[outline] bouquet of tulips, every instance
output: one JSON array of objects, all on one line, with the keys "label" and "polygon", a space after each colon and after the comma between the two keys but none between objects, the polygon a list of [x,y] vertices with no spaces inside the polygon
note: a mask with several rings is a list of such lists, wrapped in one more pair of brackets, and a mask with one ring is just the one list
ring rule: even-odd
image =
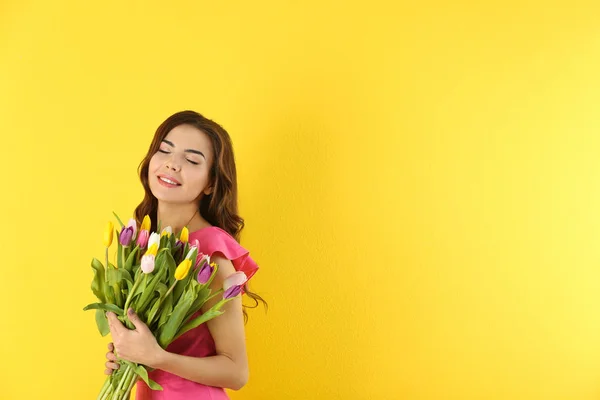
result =
[{"label": "bouquet of tulips", "polygon": [[[169,226],[162,230],[158,227],[157,232],[150,232],[151,222],[149,216],[145,216],[140,227],[132,217],[126,225],[114,214],[121,227],[120,231],[116,231],[112,222],[108,222],[104,237],[105,253],[105,265],[94,257],[91,264],[94,274],[91,289],[100,302],[87,305],[84,310],[96,310],[95,319],[101,335],[105,336],[110,332],[106,312],[114,312],[120,321],[130,329],[135,328],[127,316],[127,311],[130,307],[148,327],[161,347],[165,348],[182,334],[223,313],[222,306],[241,292],[247,276],[241,271],[225,279],[224,287],[212,294],[209,286],[216,273],[218,266],[198,250],[198,243],[188,243],[189,231],[185,226],[176,238]],[[135,383],[141,377],[152,390],[162,390],[161,386],[148,377],[148,367],[124,360],[119,358],[120,368],[108,376],[98,396],[97,400],[127,400]],[[109,261],[109,249],[113,241],[114,232],[118,235],[116,265]],[[217,296],[221,296],[221,300],[203,314],[198,313],[205,303]]]}]

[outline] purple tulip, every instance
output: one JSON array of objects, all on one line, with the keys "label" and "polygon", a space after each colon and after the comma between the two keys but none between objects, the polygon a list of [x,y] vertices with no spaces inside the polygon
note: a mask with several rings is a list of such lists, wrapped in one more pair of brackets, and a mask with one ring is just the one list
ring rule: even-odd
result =
[{"label": "purple tulip", "polygon": [[223,298],[226,299],[232,298],[240,294],[242,289],[242,286],[232,286],[232,287],[225,291],[223,295]]},{"label": "purple tulip", "polygon": [[127,247],[130,243],[133,237],[134,232],[133,228],[129,226],[126,226],[122,228],[119,238],[119,241],[121,245]]},{"label": "purple tulip", "polygon": [[148,242],[149,238],[149,231],[145,230],[142,230],[139,234],[136,245],[137,244],[140,248],[145,248]]},{"label": "purple tulip", "polygon": [[223,283],[223,287],[224,291],[223,298],[226,299],[232,298],[240,294],[244,285],[247,281],[247,277],[245,273],[241,271],[237,271],[226,278]]},{"label": "purple tulip", "polygon": [[212,275],[214,270],[214,266],[213,266],[208,263],[204,263],[203,267],[202,267],[198,273],[197,278],[198,282],[201,284],[206,284]]}]

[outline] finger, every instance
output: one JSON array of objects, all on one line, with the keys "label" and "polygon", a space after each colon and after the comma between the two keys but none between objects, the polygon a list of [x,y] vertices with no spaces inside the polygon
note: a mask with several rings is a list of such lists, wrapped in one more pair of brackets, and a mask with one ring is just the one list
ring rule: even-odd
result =
[{"label": "finger", "polygon": [[129,319],[133,324],[135,326],[136,330],[148,330],[147,326],[146,325],[139,317],[134,311],[131,307],[128,310],[128,315]]},{"label": "finger", "polygon": [[111,352],[115,351],[114,350],[114,345],[111,341],[109,344],[108,342],[108,350]]},{"label": "finger", "polygon": [[125,328],[117,317],[115,313],[109,311],[106,315],[109,323],[109,327],[111,331],[111,333],[114,332],[120,332],[120,330],[125,329]]},{"label": "finger", "polygon": [[106,355],[106,357],[108,360],[115,361],[117,360],[117,358],[113,352],[108,352]]},{"label": "finger", "polygon": [[111,375],[113,371],[114,370],[108,369],[107,369],[103,372],[107,375]]},{"label": "finger", "polygon": [[110,362],[106,362],[105,365],[107,368],[108,369],[116,370],[119,369],[119,365],[118,363]]}]

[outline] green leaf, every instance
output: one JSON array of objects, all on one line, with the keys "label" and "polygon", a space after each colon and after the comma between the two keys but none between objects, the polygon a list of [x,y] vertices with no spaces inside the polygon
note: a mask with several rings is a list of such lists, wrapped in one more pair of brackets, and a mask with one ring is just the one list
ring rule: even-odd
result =
[{"label": "green leaf", "polygon": [[168,288],[164,283],[160,282],[159,281],[156,285],[154,290],[158,292],[161,298],[164,297],[164,296],[168,290]]},{"label": "green leaf", "polygon": [[199,326],[204,323],[224,313],[224,311],[219,310],[227,300],[222,300],[210,309],[201,315],[190,321],[184,324],[170,342],[166,343],[167,346],[173,341],[188,331]]},{"label": "green leaf", "polygon": [[106,297],[104,292],[105,278],[105,271],[104,267],[100,261],[93,257],[91,264],[94,271],[94,276],[92,281],[91,288],[93,292],[96,296],[100,302],[106,302]]},{"label": "green leaf", "polygon": [[186,242],[183,249],[183,257],[184,257],[188,254],[190,246],[188,242]]},{"label": "green leaf", "polygon": [[175,304],[177,304],[182,295],[183,294],[187,284],[189,281],[190,275],[188,272],[188,276],[187,276],[183,279],[177,282],[173,291],[174,301]]},{"label": "green leaf", "polygon": [[127,285],[127,290],[126,294],[124,289],[122,290],[125,295],[127,296],[130,291],[131,293],[131,291],[133,287],[133,283],[129,281],[125,280],[127,281],[125,281]]},{"label": "green leaf", "polygon": [[[163,235],[165,236],[161,236],[159,240],[159,246],[157,246],[161,249],[165,249],[169,247],[167,247],[168,239],[167,235]],[[158,232],[159,235],[161,235],[161,232]]]},{"label": "green leaf", "polygon": [[125,226],[124,225],[123,223],[117,214],[113,211],[113,215],[115,216],[119,223],[121,227],[121,228]]},{"label": "green leaf", "polygon": [[107,318],[105,313],[102,309],[97,309],[95,314],[95,318],[98,330],[103,337],[107,335],[110,331]]},{"label": "green leaf", "polygon": [[112,304],[116,303],[115,298],[115,296],[113,288],[109,285],[104,285],[104,290],[106,301],[106,303],[110,303]]},{"label": "green leaf", "polygon": [[149,378],[147,383],[149,387],[153,390],[163,390],[162,386],[156,382]]},{"label": "green leaf", "polygon": [[194,288],[194,292],[196,293],[196,297],[185,318],[184,321],[186,321],[194,314],[200,310],[206,301],[212,291],[209,288],[199,285],[198,284],[199,288]]},{"label": "green leaf", "polygon": [[158,299],[155,299],[146,317],[146,321],[151,330],[153,330],[152,328],[155,316],[158,311],[159,306],[161,302],[160,303],[160,298],[156,298]]},{"label": "green leaf", "polygon": [[153,390],[163,390],[162,386],[150,379],[147,371],[143,365],[137,365],[134,370],[136,374],[140,376],[149,387]]},{"label": "green leaf", "polygon": [[88,305],[83,309],[84,311],[92,309],[111,311],[118,315],[123,316],[124,314],[123,310],[115,305],[114,304],[100,303],[93,303]]},{"label": "green leaf", "polygon": [[175,277],[174,277],[177,266],[175,262],[175,261],[170,253],[165,253],[167,254],[166,258],[168,261],[167,265],[166,263],[167,269],[167,286],[171,286],[174,281],[175,283]]},{"label": "green leaf", "polygon": [[159,320],[156,331],[158,337],[164,325],[168,320],[173,310],[173,297],[171,292],[164,300],[162,305],[159,311],[160,313]]},{"label": "green leaf", "polygon": [[192,292],[188,291],[184,293],[181,299],[174,308],[172,313],[160,333],[158,338],[158,342],[161,347],[166,348],[167,346],[173,339],[180,328],[189,309],[194,301],[194,296]]},{"label": "green leaf", "polygon": [[136,247],[131,251],[127,257],[125,264],[124,269],[130,272],[131,272],[133,268],[133,264],[136,259],[136,256],[138,252],[139,248],[136,244]]},{"label": "green leaf", "polygon": [[[142,313],[145,311],[153,297],[154,297],[155,287],[161,280],[163,273],[159,272],[152,277],[149,282],[145,288],[136,304],[137,304],[137,312]],[[147,277],[141,277],[145,280]]]},{"label": "green leaf", "polygon": [[123,280],[129,281],[129,282],[133,283],[133,279],[131,275],[127,270],[123,269],[109,268],[107,272],[108,280],[109,284],[112,285],[117,284],[121,284]]}]

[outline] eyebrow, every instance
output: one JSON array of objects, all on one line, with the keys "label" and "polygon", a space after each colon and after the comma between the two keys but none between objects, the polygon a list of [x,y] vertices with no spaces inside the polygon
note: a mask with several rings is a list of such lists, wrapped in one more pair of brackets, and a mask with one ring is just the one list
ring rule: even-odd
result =
[{"label": "eyebrow", "polygon": [[[192,153],[197,154],[205,158],[206,159],[205,155],[200,151],[192,149],[185,149],[184,152]],[[173,143],[165,139],[162,140],[162,141],[167,144],[171,146],[171,147],[175,147]]]}]

